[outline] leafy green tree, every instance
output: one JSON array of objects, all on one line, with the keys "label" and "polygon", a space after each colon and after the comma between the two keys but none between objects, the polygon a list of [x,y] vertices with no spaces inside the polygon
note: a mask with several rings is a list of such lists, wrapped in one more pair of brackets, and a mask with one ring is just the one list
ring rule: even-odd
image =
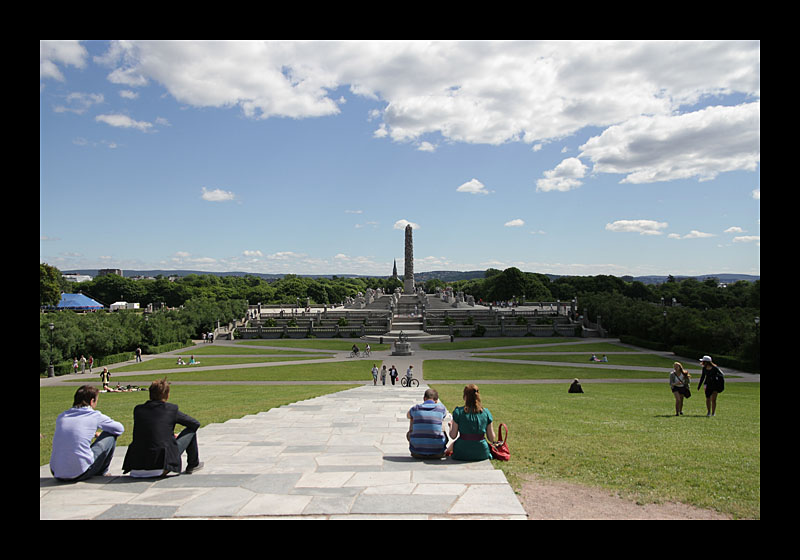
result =
[{"label": "leafy green tree", "polygon": [[60,301],[62,289],[62,280],[61,273],[58,268],[49,265],[45,263],[40,263],[40,307],[49,306],[56,306]]}]

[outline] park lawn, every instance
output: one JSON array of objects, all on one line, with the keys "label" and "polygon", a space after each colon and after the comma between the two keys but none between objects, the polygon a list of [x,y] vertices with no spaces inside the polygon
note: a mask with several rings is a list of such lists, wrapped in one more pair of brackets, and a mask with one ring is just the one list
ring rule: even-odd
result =
[{"label": "park lawn", "polygon": [[254,357],[204,357],[193,365],[188,365],[189,356],[184,356],[184,360],[188,363],[182,366],[176,364],[177,358],[156,358],[133,364],[108,369],[113,374],[124,372],[130,372],[167,369],[204,367],[213,366],[230,365],[254,363],[263,363],[280,361],[313,360],[327,358],[331,358],[331,355],[316,355],[305,353],[301,355],[262,356],[258,358]]},{"label": "park lawn", "polygon": [[601,378],[628,379],[642,379],[663,378],[667,384],[669,371],[663,372],[626,370],[586,367],[558,366],[532,364],[488,362],[457,360],[425,360],[423,364],[424,379],[432,383],[436,380],[470,380],[481,381],[504,380],[543,379],[597,379]]},{"label": "park lawn", "polygon": [[372,379],[371,369],[373,363],[380,369],[383,362],[379,360],[364,360],[360,361],[288,365],[257,367],[259,366],[217,370],[189,370],[176,373],[128,376],[112,376],[112,383],[134,383],[140,386],[149,386],[150,381],[165,376],[171,381],[344,381],[365,382]]},{"label": "park lawn", "polygon": [[586,354],[588,358],[593,353],[598,354],[598,357],[607,352],[624,352],[637,353],[638,351],[632,348],[612,343],[604,343],[598,342],[596,343],[553,345],[548,344],[544,345],[540,344],[533,347],[504,349],[506,348],[498,348],[491,350],[480,350],[481,353],[511,353],[558,352],[569,353],[573,352]]},{"label": "park lawn", "polygon": [[551,344],[570,342],[577,342],[583,339],[578,338],[556,337],[510,337],[508,338],[501,337],[497,338],[467,338],[458,340],[454,342],[446,342],[428,343],[420,344],[420,347],[425,350],[439,350],[443,351],[452,350],[477,349],[512,346]]},{"label": "park lawn", "polygon": [[[646,353],[637,354],[615,355],[608,356],[608,362],[590,362],[586,356],[571,354],[564,355],[538,354],[513,354],[509,355],[501,354],[486,354],[475,354],[474,357],[529,361],[565,362],[570,363],[586,363],[588,367],[599,365],[606,367],[616,365],[650,367],[663,367],[667,373],[672,370],[675,359]],[[694,373],[700,374],[700,367],[692,364],[693,368],[684,364],[684,368]]]},{"label": "park lawn", "polygon": [[[716,417],[707,417],[703,393],[695,391],[685,403],[683,416],[674,417],[674,398],[666,385],[646,383],[614,384],[583,384],[585,394],[568,394],[566,385],[503,385],[484,383],[479,385],[483,403],[493,414],[495,427],[504,422],[509,428],[510,462],[493,462],[494,466],[503,470],[514,487],[518,489],[526,475],[535,474],[542,477],[606,488],[641,503],[679,502],[716,510],[737,518],[760,519],[760,383],[729,383],[719,397]],[[462,404],[462,386],[432,382],[431,386],[438,390],[441,402],[450,410]]]},{"label": "park lawn", "polygon": [[270,348],[246,347],[238,344],[236,345],[215,345],[199,346],[175,352],[174,357],[180,355],[186,357],[192,355],[198,356],[217,355],[307,355],[309,352],[302,350],[286,350]]},{"label": "park lawn", "polygon": [[[319,396],[352,388],[357,386],[292,385],[270,386],[186,386],[171,386],[170,401],[178,405],[182,411],[197,419],[204,426],[211,423],[220,423],[232,418],[237,418]],[[71,406],[76,387],[40,387],[40,466],[49,463],[56,417]],[[133,407],[149,400],[149,393],[145,391],[129,393],[100,393],[97,410],[124,424],[125,431],[117,440],[117,446],[129,446],[132,440],[133,424]]]},{"label": "park lawn", "polygon": [[[349,352],[354,344],[358,346],[359,350],[363,351],[366,345],[364,341],[359,339],[259,339],[255,340],[243,340],[236,345],[249,346],[268,346],[284,348],[297,348],[314,349],[334,351]],[[391,344],[370,343],[371,351],[391,349]]]}]

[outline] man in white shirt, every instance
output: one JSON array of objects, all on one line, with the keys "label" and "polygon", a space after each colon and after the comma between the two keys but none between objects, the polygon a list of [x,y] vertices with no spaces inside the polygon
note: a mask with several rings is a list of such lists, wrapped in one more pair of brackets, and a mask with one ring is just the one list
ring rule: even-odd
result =
[{"label": "man in white shirt", "polygon": [[57,480],[75,482],[106,473],[112,460],[116,444],[116,438],[125,431],[122,424],[95,410],[98,401],[99,389],[85,384],[76,391],[72,407],[58,416],[54,435],[49,469]]}]

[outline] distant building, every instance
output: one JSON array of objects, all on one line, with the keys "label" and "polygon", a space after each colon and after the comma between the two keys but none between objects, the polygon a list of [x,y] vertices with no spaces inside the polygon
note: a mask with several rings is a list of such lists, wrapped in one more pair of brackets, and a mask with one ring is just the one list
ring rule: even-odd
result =
[{"label": "distant building", "polygon": [[110,311],[137,309],[140,307],[139,303],[130,303],[122,301],[117,302],[113,303],[109,306]]},{"label": "distant building", "polygon": [[101,277],[106,275],[115,274],[119,276],[123,276],[123,271],[120,269],[102,269],[98,270],[98,277]]},{"label": "distant building", "polygon": [[75,273],[63,273],[62,276],[63,279],[70,282],[82,282],[91,281],[92,277],[88,275],[79,274]]}]

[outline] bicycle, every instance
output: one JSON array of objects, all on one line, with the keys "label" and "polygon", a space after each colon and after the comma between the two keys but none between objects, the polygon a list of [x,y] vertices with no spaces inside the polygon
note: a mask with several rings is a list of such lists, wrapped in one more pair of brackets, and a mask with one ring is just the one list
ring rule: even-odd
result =
[{"label": "bicycle", "polygon": [[415,379],[416,378],[403,377],[401,380],[401,386],[406,387],[418,387],[419,385],[419,380]]},{"label": "bicycle", "polygon": [[359,352],[351,351],[348,357],[351,358],[356,357],[360,357],[360,353]]},{"label": "bicycle", "polygon": [[370,357],[371,355],[371,350],[365,350],[363,353],[363,357]]}]

